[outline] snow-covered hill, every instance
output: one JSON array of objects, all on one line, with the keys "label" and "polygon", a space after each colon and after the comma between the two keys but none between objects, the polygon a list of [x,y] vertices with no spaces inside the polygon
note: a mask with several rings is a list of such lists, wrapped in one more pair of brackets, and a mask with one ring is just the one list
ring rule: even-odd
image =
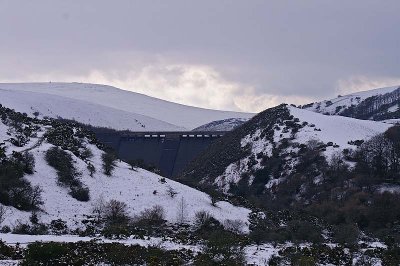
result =
[{"label": "snow-covered hill", "polygon": [[213,121],[230,118],[250,118],[254,114],[212,110],[182,105],[158,99],[141,94],[123,90],[114,87],[103,85],[75,83],[1,83],[0,88],[0,103],[6,106],[31,115],[35,112],[39,112],[40,116],[61,117],[68,119],[75,119],[80,122],[89,123],[94,126],[106,126],[121,130],[126,129],[134,131],[151,131],[164,130],[168,131],[189,130]]},{"label": "snow-covered hill", "polygon": [[[79,201],[71,197],[69,188],[59,184],[56,170],[48,164],[45,158],[47,150],[55,146],[49,142],[47,133],[54,129],[52,122],[25,118],[10,110],[0,107],[1,112],[0,129],[0,160],[8,160],[13,157],[13,152],[22,152],[27,151],[34,156],[35,165],[33,174],[25,174],[23,178],[29,182],[32,187],[39,186],[42,191],[41,195],[43,203],[40,207],[39,216],[41,222],[47,223],[56,219],[63,219],[72,229],[82,226],[81,221],[92,212],[94,205],[100,201],[106,202],[113,199],[126,203],[128,208],[129,215],[133,217],[146,209],[159,205],[165,210],[165,219],[172,223],[177,222],[178,206],[184,202],[185,208],[185,217],[188,223],[193,221],[195,212],[203,210],[208,212],[222,222],[226,219],[236,220],[237,219],[247,223],[248,209],[234,206],[227,202],[217,202],[215,207],[211,203],[210,196],[195,189],[139,168],[132,170],[129,165],[118,160],[111,176],[106,176],[103,172],[103,163],[102,156],[103,152],[95,142],[80,133],[79,125],[68,125],[73,127],[72,132],[73,136],[62,134],[58,135],[55,141],[64,141],[69,138],[71,142],[81,146],[78,150],[89,149],[93,155],[87,159],[83,159],[75,154],[79,150],[66,151],[72,156],[77,173],[77,177],[85,188],[89,189],[90,201]],[[5,219],[2,225],[8,225],[12,227],[19,223],[29,223],[30,212],[24,211],[8,206]],[[89,163],[93,165],[96,171],[91,178],[88,167]],[[21,140],[22,145],[14,145],[16,139]],[[5,148],[5,154],[6,158],[1,158],[2,152]],[[171,191],[175,191],[175,195],[171,195]],[[62,122],[60,129],[64,128]]]},{"label": "snow-covered hill", "polygon": [[[212,145],[208,151],[203,154],[189,166],[183,178],[195,179],[215,184],[227,191],[232,184],[238,184],[245,175],[247,180],[243,184],[251,185],[255,177],[263,172],[265,186],[269,187],[280,179],[293,173],[298,163],[301,150],[311,141],[323,146],[323,153],[328,161],[335,152],[341,152],[346,149],[355,149],[357,142],[366,140],[387,130],[391,125],[381,122],[362,120],[339,116],[329,116],[285,105],[281,105],[262,112],[245,124],[224,136],[220,141]],[[269,165],[268,161],[272,158],[277,158]]]},{"label": "snow-covered hill", "polygon": [[305,105],[302,108],[316,112],[331,115],[341,115],[363,119],[378,120],[382,120],[400,118],[399,110],[400,98],[400,86],[394,86],[359,92],[342,96],[332,99]]},{"label": "snow-covered hill", "polygon": [[230,118],[232,119],[227,119],[215,121],[209,123],[193,129],[193,131],[230,131],[239,126],[245,123],[245,122],[249,120],[245,118]]}]

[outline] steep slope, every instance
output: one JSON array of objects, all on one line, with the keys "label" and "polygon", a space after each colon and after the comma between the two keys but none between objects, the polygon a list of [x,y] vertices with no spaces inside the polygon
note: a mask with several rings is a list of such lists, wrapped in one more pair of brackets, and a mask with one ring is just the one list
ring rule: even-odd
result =
[{"label": "steep slope", "polygon": [[265,188],[271,187],[275,183],[294,172],[304,149],[309,145],[315,145],[323,148],[323,154],[329,160],[331,156],[337,152],[356,148],[359,143],[387,130],[391,125],[379,122],[360,120],[338,116],[327,116],[310,111],[284,105],[280,105],[262,112],[240,127],[228,133],[214,144],[185,170],[182,178],[198,182],[202,182],[216,185],[227,192],[233,184],[238,184],[241,180],[243,185],[251,185],[262,180],[260,185]]},{"label": "steep slope", "polygon": [[399,103],[400,105],[400,87],[396,86],[394,87],[389,87],[360,92],[342,96],[332,99],[305,105],[301,108],[316,112],[331,115],[339,115],[363,119],[378,120],[378,121],[390,119],[396,119],[400,118]]},{"label": "steep slope", "polygon": [[215,121],[209,123],[193,129],[193,131],[230,131],[239,126],[245,123],[249,119],[241,118],[230,118],[232,119],[227,119]]},{"label": "steep slope", "polygon": [[[64,220],[70,228],[78,228],[82,226],[82,221],[92,212],[94,205],[101,201],[106,202],[112,199],[126,203],[130,217],[137,215],[143,211],[157,205],[163,208],[166,220],[172,223],[177,222],[177,212],[179,204],[185,203],[185,218],[187,222],[193,221],[195,212],[202,210],[209,211],[217,220],[237,219],[247,223],[248,209],[234,206],[227,202],[217,202],[216,206],[212,206],[210,196],[204,193],[184,185],[139,168],[133,170],[125,163],[115,160],[115,167],[110,176],[104,174],[104,163],[102,145],[96,142],[93,134],[76,123],[67,123],[54,120],[45,120],[33,119],[0,106],[0,162],[11,169],[14,164],[20,160],[25,163],[25,158],[33,157],[34,167],[22,176],[18,176],[21,186],[36,188],[41,191],[41,200],[43,204],[38,200],[39,209],[38,214],[41,222],[49,223],[53,220],[60,219]],[[6,190],[2,186],[7,183],[2,181],[0,187],[0,205],[8,204],[4,225],[14,226],[20,223],[29,223],[30,212],[21,207],[18,202],[20,199],[14,197],[19,187]],[[60,176],[56,169],[50,166],[47,158],[49,150],[55,147],[61,147],[66,151],[58,150],[71,156],[74,169],[75,183],[70,185],[61,182]],[[79,200],[71,194],[73,186],[83,187],[88,190],[90,197],[86,200]],[[9,178],[10,172],[0,172],[0,178]],[[89,165],[93,165],[95,172],[91,177]],[[61,161],[62,157],[52,158],[57,161]],[[25,156],[26,152],[31,155]]]},{"label": "steep slope", "polygon": [[[28,91],[38,93],[54,95],[98,105],[126,112],[132,116],[142,115],[170,124],[174,125],[178,128],[185,128],[189,130],[213,121],[230,118],[250,118],[253,114],[246,113],[222,111],[212,110],[187,106],[166,101],[140,94],[115,88],[110,86],[92,84],[72,83],[22,83],[4,84],[0,84],[0,90],[13,91]],[[60,117],[71,118],[62,113],[57,113]],[[158,130],[146,125],[148,130]],[[42,102],[45,107],[49,102]],[[53,110],[48,106],[49,112]],[[73,116],[78,117],[76,112]],[[119,119],[117,115],[114,120]],[[85,120],[90,120],[88,116]],[[46,112],[42,115],[48,115]],[[85,114],[81,114],[81,118]],[[12,105],[12,102],[7,103]]]}]

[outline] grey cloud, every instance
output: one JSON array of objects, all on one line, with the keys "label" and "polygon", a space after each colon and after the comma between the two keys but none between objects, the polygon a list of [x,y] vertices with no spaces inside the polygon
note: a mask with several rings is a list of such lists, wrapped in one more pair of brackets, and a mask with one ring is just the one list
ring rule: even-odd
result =
[{"label": "grey cloud", "polygon": [[364,0],[350,1],[211,1],[132,1],[128,0],[106,1],[66,1],[50,0],[26,1],[0,0],[0,80],[22,80],[31,75],[42,75],[57,72],[55,77],[88,75],[94,70],[109,72],[117,78],[125,72],[139,71],[144,67],[162,62],[167,64],[206,65],[218,70],[226,80],[253,87],[256,94],[263,95],[300,96],[318,98],[333,96],[339,81],[361,76],[393,79],[400,77],[400,51],[400,17],[398,13],[400,2],[391,0],[383,1]]}]

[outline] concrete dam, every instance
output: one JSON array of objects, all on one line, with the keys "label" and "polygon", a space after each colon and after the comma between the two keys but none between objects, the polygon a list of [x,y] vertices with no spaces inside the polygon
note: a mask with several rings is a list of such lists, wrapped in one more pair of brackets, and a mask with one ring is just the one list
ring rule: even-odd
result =
[{"label": "concrete dam", "polygon": [[153,165],[161,171],[161,175],[168,177],[177,177],[183,169],[198,155],[203,151],[215,140],[223,136],[227,132],[196,132],[192,131],[188,132],[117,132],[95,132],[96,136],[99,141],[115,150],[119,158],[127,162],[133,160],[141,160],[148,165]]}]

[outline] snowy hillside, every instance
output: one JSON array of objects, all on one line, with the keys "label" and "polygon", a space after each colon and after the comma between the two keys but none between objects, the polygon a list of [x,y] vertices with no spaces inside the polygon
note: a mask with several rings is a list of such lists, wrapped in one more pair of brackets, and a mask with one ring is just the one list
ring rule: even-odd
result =
[{"label": "snowy hillside", "polygon": [[91,103],[83,100],[72,99],[55,95],[25,91],[18,91],[4,90],[0,89],[0,103],[11,108],[31,115],[35,114],[39,117],[62,118],[74,120],[97,127],[107,127],[119,130],[144,131],[164,131],[170,131],[183,130],[185,129],[153,118],[138,114],[132,113],[109,107]]},{"label": "snowy hillside", "polygon": [[245,123],[249,119],[241,118],[230,118],[232,119],[227,119],[215,121],[209,123],[193,129],[193,131],[230,131],[239,126]]},{"label": "snowy hillside", "polygon": [[[341,153],[346,149],[355,149],[358,142],[367,140],[377,134],[385,132],[391,125],[380,122],[361,120],[338,116],[329,116],[285,105],[281,105],[262,112],[241,127],[228,134],[201,156],[188,168],[184,177],[189,178],[196,178],[216,184],[227,192],[232,184],[237,184],[246,174],[250,186],[256,176],[266,170],[265,185],[268,187],[277,182],[282,178],[294,172],[302,149],[311,141],[322,143],[324,157],[329,161],[331,156],[337,152]],[[276,157],[278,161],[272,162],[270,167],[276,170],[268,169],[266,161]],[[215,154],[220,154],[220,159],[210,159],[217,158]]]},{"label": "snowy hillside", "polygon": [[390,87],[380,88],[372,90],[359,92],[342,96],[332,99],[305,105],[302,108],[320,113],[332,115],[341,115],[363,119],[384,120],[388,119],[399,118],[400,115],[395,113],[399,111],[400,95],[400,87],[396,86],[394,87]]},{"label": "snowy hillside", "polygon": [[[53,220],[60,219],[64,220],[70,228],[76,228],[82,226],[81,221],[92,212],[94,205],[100,202],[107,202],[113,199],[126,203],[130,217],[140,214],[143,211],[157,205],[161,206],[165,213],[165,219],[172,223],[177,222],[177,213],[178,205],[184,203],[185,207],[185,218],[188,223],[193,221],[195,213],[202,210],[206,211],[222,222],[227,219],[240,220],[247,224],[248,209],[234,206],[226,202],[217,202],[216,206],[212,206],[210,196],[187,186],[176,182],[139,168],[133,170],[125,163],[117,161],[110,177],[103,173],[103,161],[102,157],[104,153],[90,137],[76,125],[65,126],[59,122],[45,121],[27,118],[1,106],[2,121],[0,119],[0,161],[8,166],[19,158],[14,152],[29,152],[35,160],[33,174],[25,174],[21,180],[27,180],[33,188],[38,186],[42,192],[41,197],[43,204],[39,206],[39,218],[41,222],[49,223]],[[71,191],[57,179],[58,172],[46,162],[46,154],[55,145],[50,143],[64,143],[62,147],[68,149],[67,153],[71,155],[78,179],[79,185],[87,189],[91,198],[87,201],[83,200],[79,201],[71,196]],[[17,210],[18,204],[14,207],[7,207],[5,220],[2,224],[12,227],[19,223],[29,223],[30,211]],[[11,191],[0,191],[2,201],[11,197]],[[88,165],[94,166],[95,172],[91,178]],[[83,150],[92,155],[83,158]],[[0,178],[7,177],[2,175],[0,170]],[[64,134],[70,130],[71,134]],[[77,149],[72,145],[77,145]]]},{"label": "snowy hillside", "polygon": [[[145,131],[168,130],[172,131],[185,129],[189,130],[213,121],[230,118],[250,118],[254,114],[234,112],[211,110],[182,105],[158,99],[141,94],[123,90],[109,86],[92,84],[72,83],[13,83],[9,84],[1,83],[0,88],[0,103],[16,110],[25,110],[31,116],[36,110],[43,116],[55,117],[59,116],[68,119],[73,119],[85,123],[89,122],[95,126],[102,126],[107,125],[116,129],[125,129]],[[25,93],[21,92],[32,92],[36,95]],[[127,121],[130,116],[132,121]]]}]

